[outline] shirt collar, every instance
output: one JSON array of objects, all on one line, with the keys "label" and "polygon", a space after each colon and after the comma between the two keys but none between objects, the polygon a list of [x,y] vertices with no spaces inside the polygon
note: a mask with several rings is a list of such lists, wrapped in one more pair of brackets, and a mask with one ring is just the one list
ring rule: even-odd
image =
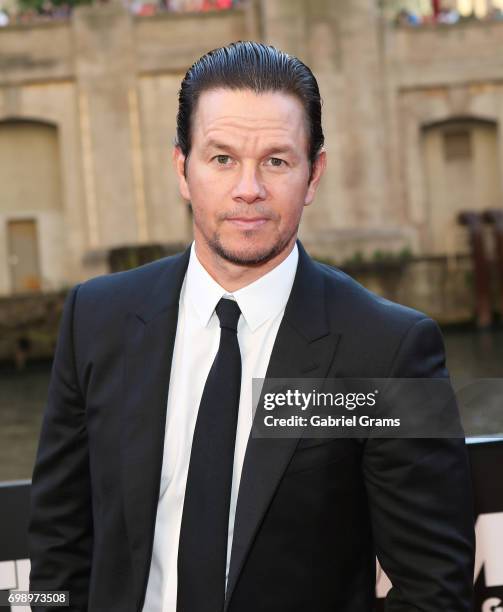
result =
[{"label": "shirt collar", "polygon": [[198,317],[202,326],[207,326],[218,302],[224,295],[235,299],[248,326],[253,332],[265,322],[280,313],[285,307],[291,291],[298,263],[298,249],[296,244],[286,259],[266,274],[250,284],[230,294],[214,280],[199,261],[195,251],[195,242],[191,247],[190,257],[186,275],[185,295]]}]

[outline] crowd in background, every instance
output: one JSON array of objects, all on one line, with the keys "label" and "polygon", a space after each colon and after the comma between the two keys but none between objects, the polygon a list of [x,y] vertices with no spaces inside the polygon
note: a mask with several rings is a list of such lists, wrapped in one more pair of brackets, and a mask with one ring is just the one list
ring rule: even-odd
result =
[{"label": "crowd in background", "polygon": [[136,15],[150,15],[162,12],[201,12],[219,10],[225,10],[233,8],[243,3],[237,0],[159,0],[158,2],[146,0],[133,0],[128,6],[132,13]]},{"label": "crowd in background", "polygon": [[441,10],[438,14],[423,14],[407,9],[401,9],[397,14],[395,20],[396,24],[414,27],[431,24],[441,24],[452,25],[460,22],[473,21],[474,19],[483,20],[503,20],[503,10],[500,8],[492,8],[483,18],[477,17],[474,13],[467,15],[463,15],[456,9]]},{"label": "crowd in background", "polygon": [[[414,0],[397,0],[388,3],[390,7],[394,7],[394,22],[398,25],[414,27],[431,24],[454,24],[475,19],[492,20],[503,20],[503,9],[498,7],[490,8],[482,17],[473,12],[466,14],[457,9],[462,3],[455,0]],[[76,5],[96,2],[105,3],[110,0],[0,0],[0,27],[18,23],[23,23],[42,20],[53,20],[69,18],[73,9]],[[161,13],[176,12],[200,12],[231,9],[241,5],[248,0],[123,0],[132,14],[138,16],[148,16]],[[387,4],[383,1],[382,7]],[[465,5],[469,0],[464,0]],[[494,3],[490,2],[488,6]]]},{"label": "crowd in background", "polygon": [[382,14],[387,20],[392,20],[398,25],[416,27],[426,25],[453,25],[461,22],[503,20],[503,0],[379,0]]},{"label": "crowd in background", "polygon": [[[65,19],[69,18],[73,9],[77,4],[86,2],[62,2],[50,0],[43,0],[39,3],[34,2],[32,6],[24,6],[15,0],[0,0],[0,27],[18,23],[28,23],[33,21]],[[202,12],[220,10],[227,10],[241,5],[247,0],[125,0],[126,6],[133,15],[146,16],[169,12]],[[106,3],[108,0],[98,0],[99,3]]]}]

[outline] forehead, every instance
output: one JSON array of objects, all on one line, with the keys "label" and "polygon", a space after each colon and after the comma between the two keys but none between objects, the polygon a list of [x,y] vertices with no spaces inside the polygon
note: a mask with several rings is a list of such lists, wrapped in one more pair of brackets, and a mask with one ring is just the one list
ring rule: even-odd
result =
[{"label": "forehead", "polygon": [[192,119],[192,144],[204,145],[208,141],[228,137],[233,138],[284,140],[301,147],[305,147],[307,142],[307,130],[305,112],[301,102],[296,96],[282,92],[272,92],[256,93],[250,90],[213,89],[201,94]]}]

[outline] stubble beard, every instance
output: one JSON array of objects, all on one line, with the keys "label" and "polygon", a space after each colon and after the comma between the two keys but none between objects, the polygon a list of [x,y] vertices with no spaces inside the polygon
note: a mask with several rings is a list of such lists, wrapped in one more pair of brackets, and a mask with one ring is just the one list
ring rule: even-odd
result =
[{"label": "stubble beard", "polygon": [[[246,266],[260,266],[272,260],[284,250],[295,236],[298,228],[296,228],[294,232],[285,237],[278,237],[275,243],[268,248],[246,251],[233,250],[226,248],[222,241],[219,233],[215,232],[211,237],[207,238],[208,245],[215,254],[224,260],[235,265]],[[245,231],[243,239],[244,242],[253,240],[254,231]]]}]

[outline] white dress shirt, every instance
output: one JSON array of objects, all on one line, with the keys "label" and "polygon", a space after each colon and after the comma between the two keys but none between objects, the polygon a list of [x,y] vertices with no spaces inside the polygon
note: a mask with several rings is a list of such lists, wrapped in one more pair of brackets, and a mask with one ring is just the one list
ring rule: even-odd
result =
[{"label": "white dress shirt", "polygon": [[179,311],[168,395],[163,460],[151,564],[143,612],[176,612],[178,546],[184,499],[194,429],[204,386],[219,345],[220,331],[218,318],[214,310],[219,300],[225,296],[236,300],[242,313],[237,330],[242,362],[242,376],[230,505],[226,578],[228,574],[237,498],[244,457],[252,423],[252,379],[265,377],[273,346],[293,284],[298,260],[297,244],[287,258],[271,271],[249,285],[229,294],[212,278],[198,260],[193,243],[186,275],[180,294]]}]

